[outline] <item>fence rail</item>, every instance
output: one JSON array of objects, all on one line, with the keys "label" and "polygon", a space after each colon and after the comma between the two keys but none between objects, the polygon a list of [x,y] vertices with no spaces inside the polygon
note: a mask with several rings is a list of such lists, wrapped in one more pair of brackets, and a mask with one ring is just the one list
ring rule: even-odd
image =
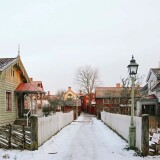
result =
[{"label": "fence rail", "polygon": [[18,149],[30,149],[31,139],[31,132],[30,127],[18,125],[12,125],[11,124],[4,126],[0,127],[0,147],[3,148],[9,149],[13,148]]}]

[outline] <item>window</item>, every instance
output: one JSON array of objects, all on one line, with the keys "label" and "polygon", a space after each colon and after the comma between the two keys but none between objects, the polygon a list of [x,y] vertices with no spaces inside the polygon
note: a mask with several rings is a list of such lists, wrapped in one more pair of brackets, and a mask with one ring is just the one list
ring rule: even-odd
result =
[{"label": "window", "polygon": [[14,77],[15,75],[14,69],[13,71],[11,68],[11,76]]},{"label": "window", "polygon": [[104,100],[104,104],[110,104],[111,102],[110,98],[105,98]]},{"label": "window", "polygon": [[9,111],[12,109],[11,98],[11,92],[7,91],[6,94],[6,110]]},{"label": "window", "polygon": [[68,94],[68,97],[66,98],[71,99],[73,98],[72,95],[73,94]]}]

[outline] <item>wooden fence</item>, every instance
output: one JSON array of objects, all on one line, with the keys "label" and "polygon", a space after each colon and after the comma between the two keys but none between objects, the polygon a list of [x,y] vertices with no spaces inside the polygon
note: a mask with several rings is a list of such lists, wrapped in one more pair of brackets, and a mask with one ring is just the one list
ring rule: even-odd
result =
[{"label": "wooden fence", "polygon": [[4,126],[0,127],[0,148],[4,148],[9,149],[13,148],[14,149],[20,149],[37,150],[38,148],[38,146],[42,145],[42,144],[54,135],[64,127],[73,121],[73,111],[66,113],[56,113],[55,115],[47,117],[38,118],[38,116],[34,115],[33,114],[30,118],[31,125],[29,127],[22,125],[11,125],[11,124]]},{"label": "wooden fence", "polygon": [[31,137],[31,132],[30,127],[18,125],[12,125],[11,124],[4,126],[0,127],[0,146],[1,148],[12,149],[10,148],[19,149],[29,149],[30,151]]}]

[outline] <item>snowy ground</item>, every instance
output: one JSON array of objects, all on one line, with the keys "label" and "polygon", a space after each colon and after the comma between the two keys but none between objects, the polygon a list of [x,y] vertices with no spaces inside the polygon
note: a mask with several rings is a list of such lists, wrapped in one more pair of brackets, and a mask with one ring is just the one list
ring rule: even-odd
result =
[{"label": "snowy ground", "polygon": [[76,121],[67,126],[49,140],[36,151],[30,151],[8,150],[0,149],[0,160],[3,160],[7,158],[11,160],[117,160],[152,160],[152,159],[156,160],[160,159],[160,156],[153,156],[155,157],[149,156],[144,158],[142,157],[135,156],[134,151],[128,151],[125,149],[127,146],[127,142],[122,139],[118,136],[111,130],[99,120],[96,119],[96,117],[86,114],[82,114]]}]

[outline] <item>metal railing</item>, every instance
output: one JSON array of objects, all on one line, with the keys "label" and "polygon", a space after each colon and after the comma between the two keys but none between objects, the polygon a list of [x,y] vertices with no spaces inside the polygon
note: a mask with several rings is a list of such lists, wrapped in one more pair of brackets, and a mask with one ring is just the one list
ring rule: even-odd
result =
[{"label": "metal railing", "polygon": [[33,110],[31,109],[25,114],[23,115],[27,117],[27,125],[28,127],[29,117],[29,113]]}]

